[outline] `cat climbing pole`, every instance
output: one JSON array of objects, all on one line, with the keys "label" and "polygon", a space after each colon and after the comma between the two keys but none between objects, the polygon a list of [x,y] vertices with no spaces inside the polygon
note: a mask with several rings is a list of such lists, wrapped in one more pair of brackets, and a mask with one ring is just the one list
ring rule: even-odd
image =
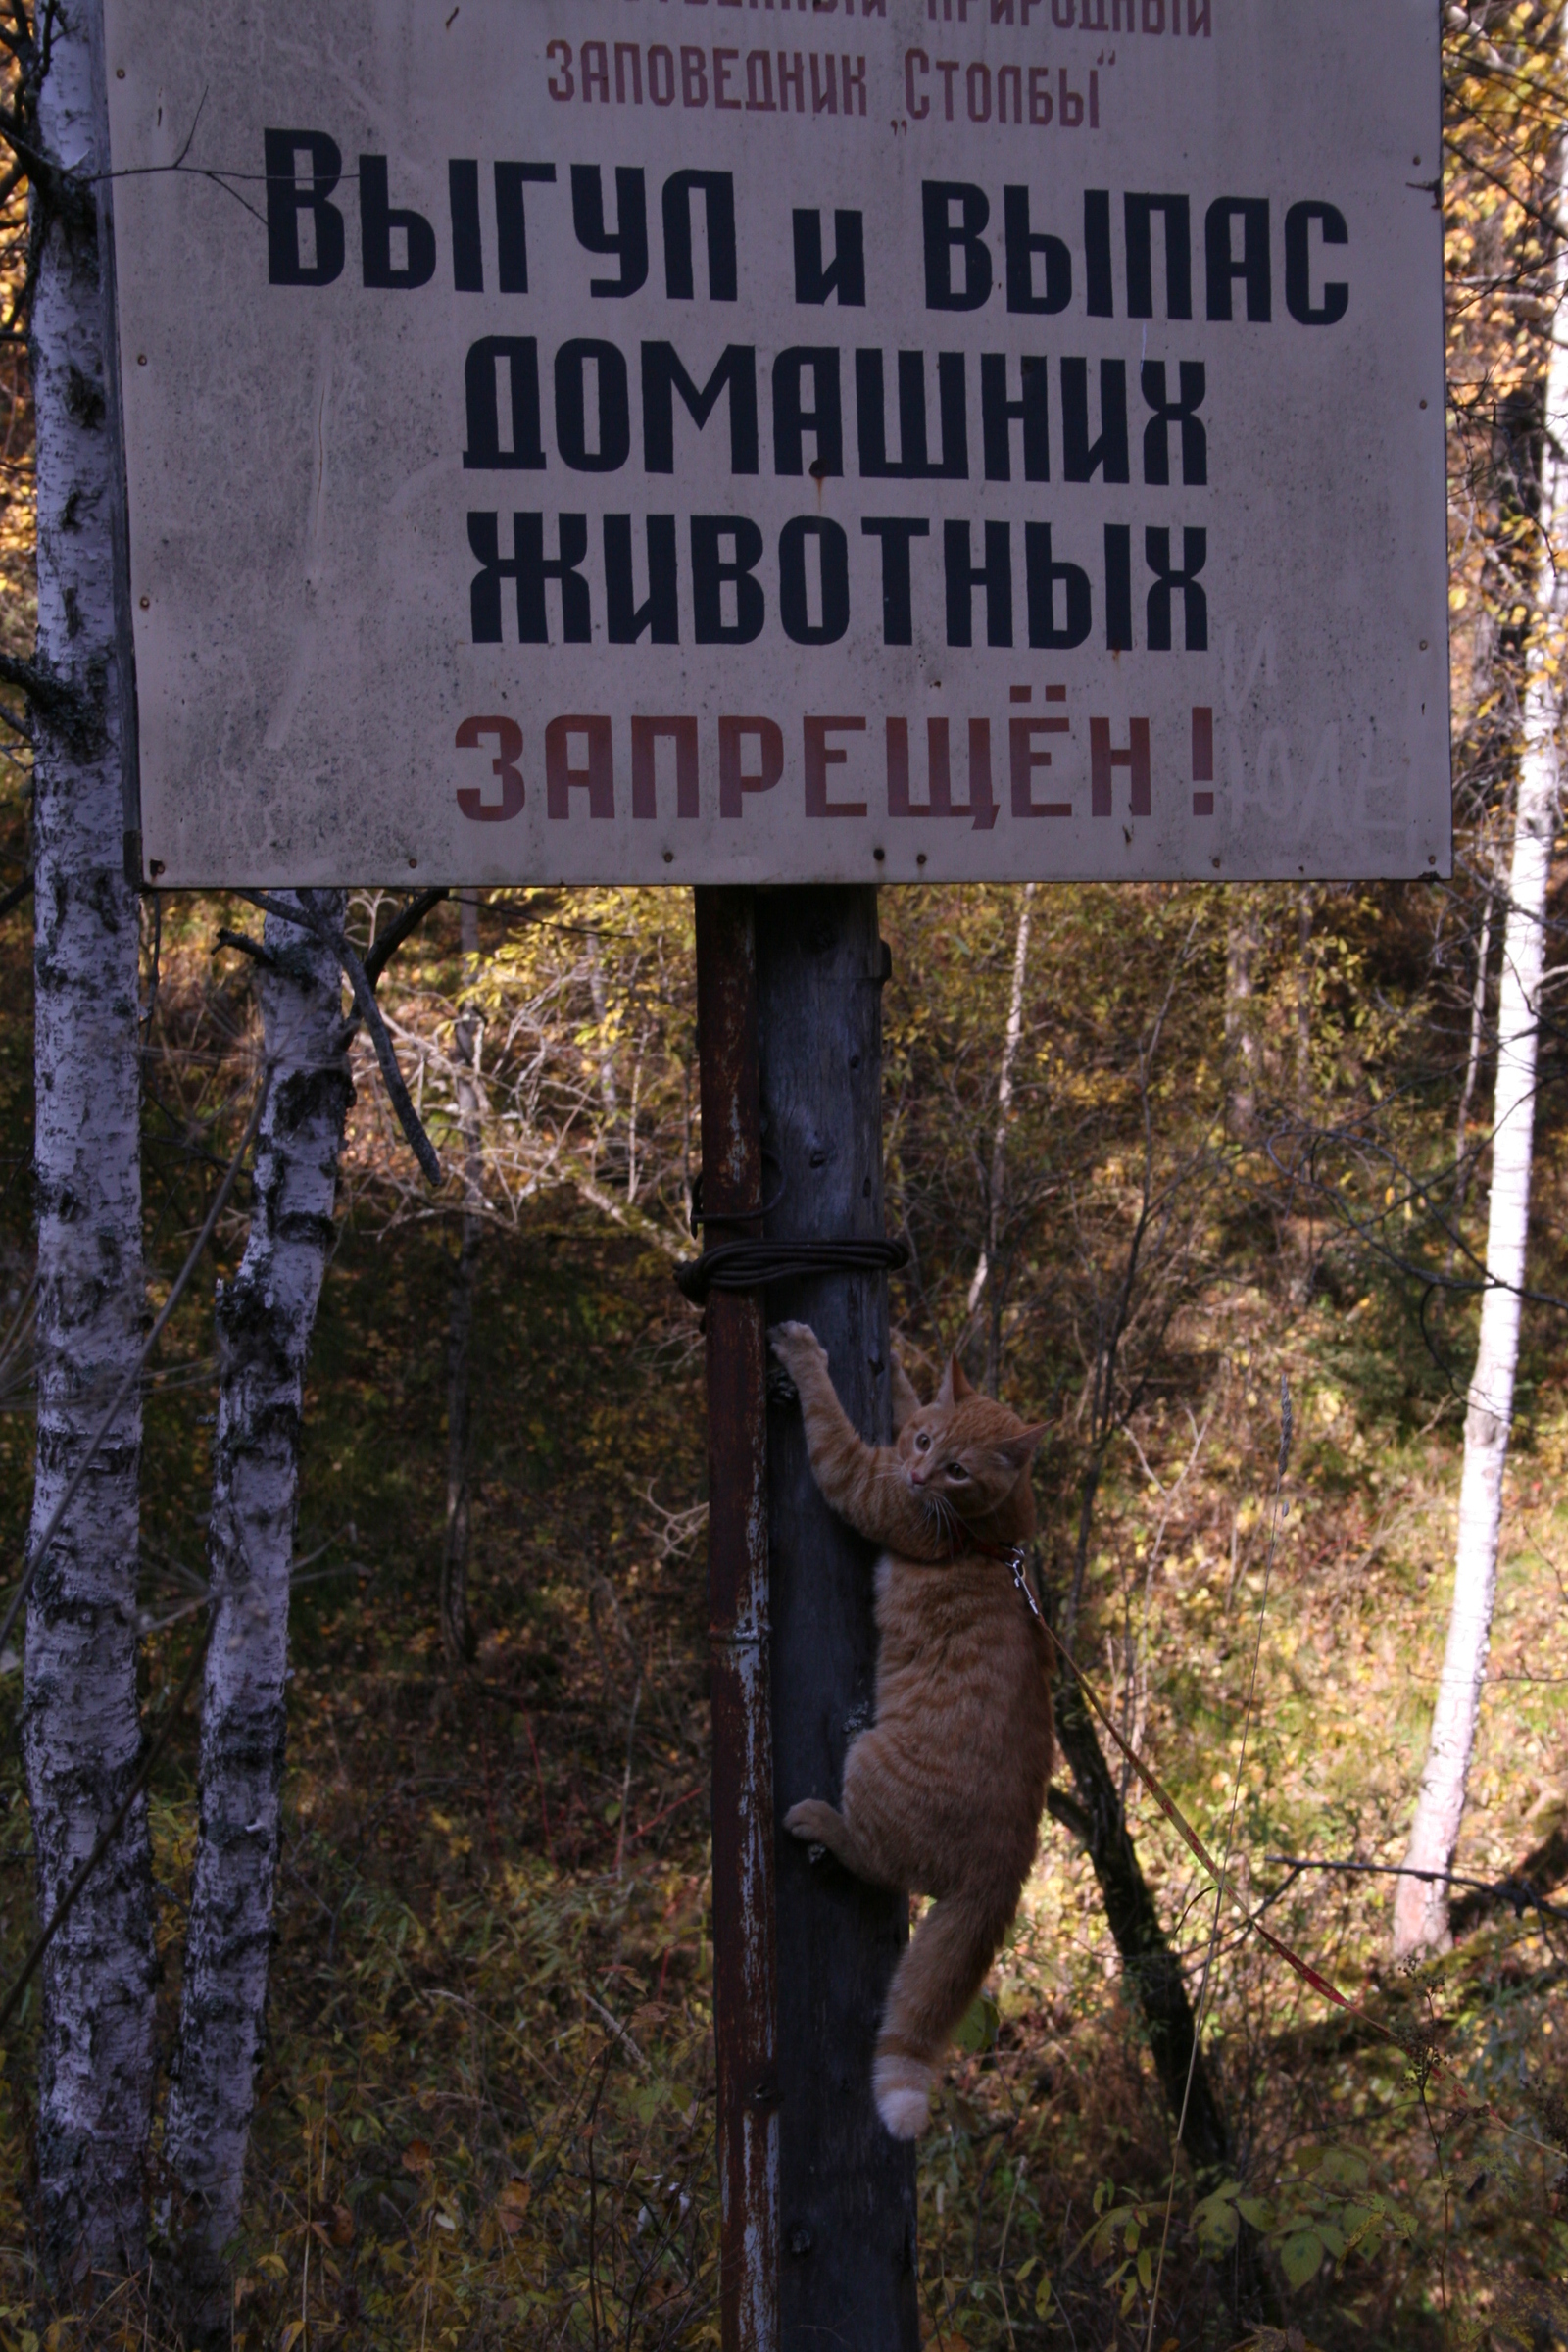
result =
[{"label": "cat climbing pole", "polygon": [[767,1402],[764,1317],[807,1319],[827,1343],[839,1395],[867,1437],[887,1434],[889,1362],[878,1104],[878,884],[1414,877],[1449,871],[1438,11],[1402,0],[750,0],[706,11],[535,0],[525,9],[336,0],[330,42],[241,1],[102,0],[115,218],[105,228],[127,509],[120,595],[131,870],[156,888],[697,886],[706,1244],[787,1251],[709,1299],[716,1981],[724,2352],[914,2352],[914,2175],[876,2123],[868,2082],[873,2022],[904,1926],[901,1910],[774,1836],[774,1800],[829,1792],[872,1684],[867,1561],[815,1495],[797,1417]]}]

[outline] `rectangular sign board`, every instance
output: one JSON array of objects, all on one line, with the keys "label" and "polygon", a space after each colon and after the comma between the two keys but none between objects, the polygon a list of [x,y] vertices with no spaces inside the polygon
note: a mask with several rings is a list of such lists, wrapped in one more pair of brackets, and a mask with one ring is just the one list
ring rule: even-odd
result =
[{"label": "rectangular sign board", "polygon": [[262,0],[106,0],[106,59],[137,693],[143,875],[164,885],[1406,876],[1449,870],[1438,11],[1422,0],[333,0],[301,16]]}]

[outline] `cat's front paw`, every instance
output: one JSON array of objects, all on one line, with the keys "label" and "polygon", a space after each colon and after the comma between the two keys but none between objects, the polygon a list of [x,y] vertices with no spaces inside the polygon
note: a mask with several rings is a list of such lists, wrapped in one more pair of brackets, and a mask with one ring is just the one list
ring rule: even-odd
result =
[{"label": "cat's front paw", "polygon": [[826,1352],[810,1327],[800,1322],[788,1322],[772,1327],[768,1334],[769,1343],[773,1353],[799,1389],[804,1374],[808,1376],[813,1367],[827,1368]]}]

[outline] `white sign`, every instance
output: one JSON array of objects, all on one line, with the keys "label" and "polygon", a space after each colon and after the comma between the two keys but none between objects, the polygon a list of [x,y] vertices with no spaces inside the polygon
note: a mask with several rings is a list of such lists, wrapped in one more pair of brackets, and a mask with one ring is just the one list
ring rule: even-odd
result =
[{"label": "white sign", "polygon": [[1427,0],[333,0],[301,14],[256,0],[107,0],[107,56],[146,876],[167,885],[1407,876],[1449,866],[1438,15]]}]

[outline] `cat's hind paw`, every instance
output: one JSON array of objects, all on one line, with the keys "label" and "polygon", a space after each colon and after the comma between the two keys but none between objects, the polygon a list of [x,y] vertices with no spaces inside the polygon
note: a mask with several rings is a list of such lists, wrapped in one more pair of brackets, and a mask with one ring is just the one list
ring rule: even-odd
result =
[{"label": "cat's hind paw", "polygon": [[835,1833],[842,1833],[843,1823],[835,1808],[821,1800],[808,1799],[796,1803],[785,1815],[784,1826],[787,1832],[801,1841],[830,1849],[835,1841]]}]

